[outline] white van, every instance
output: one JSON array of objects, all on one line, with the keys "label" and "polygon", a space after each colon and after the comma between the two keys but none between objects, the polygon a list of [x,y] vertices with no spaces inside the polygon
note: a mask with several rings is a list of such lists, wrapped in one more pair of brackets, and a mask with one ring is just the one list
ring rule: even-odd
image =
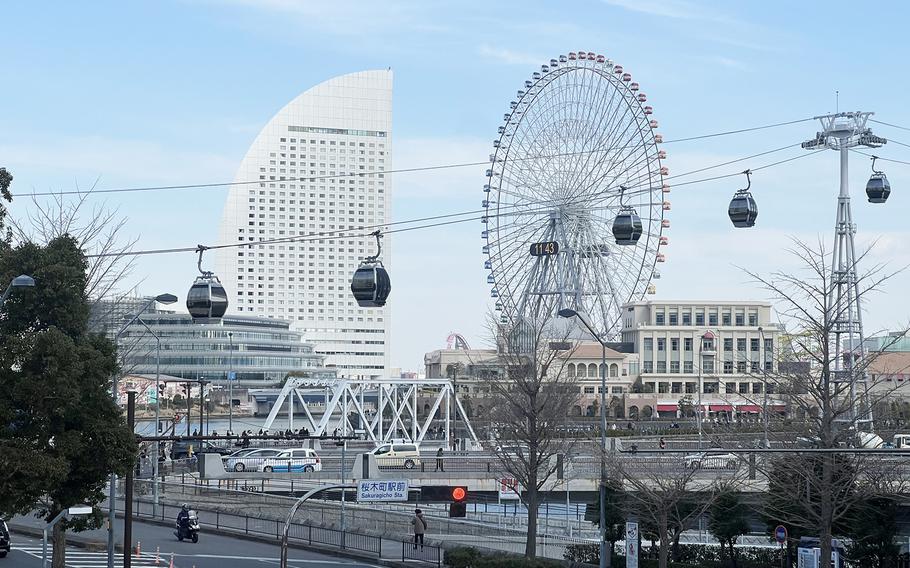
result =
[{"label": "white van", "polygon": [[370,452],[375,457],[379,468],[399,468],[412,469],[421,464],[419,446],[413,443],[382,443]]}]

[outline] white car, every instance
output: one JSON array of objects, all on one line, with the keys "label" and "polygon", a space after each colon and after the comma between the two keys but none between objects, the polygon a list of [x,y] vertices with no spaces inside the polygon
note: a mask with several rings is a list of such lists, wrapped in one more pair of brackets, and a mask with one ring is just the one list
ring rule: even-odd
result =
[{"label": "white car", "polygon": [[735,454],[718,452],[704,452],[696,454],[692,454],[685,456],[685,466],[690,469],[736,469],[739,464],[739,459]]},{"label": "white car", "polygon": [[276,457],[281,454],[283,450],[268,448],[260,448],[256,449],[252,449],[241,454],[239,452],[223,458],[224,462],[224,466],[226,470],[232,470],[236,472],[251,471],[259,471],[266,458],[271,458]]},{"label": "white car", "polygon": [[271,458],[267,458],[262,461],[262,471],[268,473],[296,473],[305,472],[305,473],[321,471],[322,467],[321,461],[315,450],[303,448],[303,449],[282,450],[277,456]]}]

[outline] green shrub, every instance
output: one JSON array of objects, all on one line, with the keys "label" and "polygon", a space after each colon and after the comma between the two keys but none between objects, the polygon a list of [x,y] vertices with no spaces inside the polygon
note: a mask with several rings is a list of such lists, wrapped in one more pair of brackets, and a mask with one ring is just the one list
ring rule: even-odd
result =
[{"label": "green shrub", "polygon": [[517,555],[505,553],[484,553],[472,548],[461,547],[445,551],[444,562],[452,568],[564,568],[565,562],[538,558],[530,559]]}]

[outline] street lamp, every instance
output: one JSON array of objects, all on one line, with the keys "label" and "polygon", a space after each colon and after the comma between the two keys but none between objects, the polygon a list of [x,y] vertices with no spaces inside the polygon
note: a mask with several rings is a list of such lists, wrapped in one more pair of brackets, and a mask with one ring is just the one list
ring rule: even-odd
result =
[{"label": "street lamp", "polygon": [[35,280],[30,276],[24,274],[13,278],[8,286],[0,298],[0,305],[1,307],[8,297],[12,292],[14,288],[35,287]]},{"label": "street lamp", "polygon": [[[156,386],[155,427],[155,431],[156,435],[160,435],[160,398],[161,394],[160,389],[160,360],[161,340],[160,336],[156,333],[140,318],[137,320],[156,341],[156,378],[155,382]],[[160,446],[161,442],[156,442],[156,446],[153,458],[153,514],[157,516],[157,509],[159,502],[159,490],[158,483]]]},{"label": "street lamp", "polygon": [[577,318],[602,347],[600,402],[601,424],[601,456],[599,494],[599,516],[601,537],[600,542],[600,568],[606,568],[607,554],[605,538],[605,516],[605,475],[606,430],[606,344],[597,332],[596,333],[583,315],[575,310],[569,308],[565,308],[558,311],[559,316],[565,318]]},{"label": "street lamp", "polygon": [[[114,530],[116,487],[116,474],[112,472],[110,476],[109,497],[109,512],[107,562],[108,568],[114,568]],[[118,330],[114,337],[114,342],[115,346],[119,347],[119,338],[132,324],[138,320],[143,313],[154,303],[171,304],[177,302],[177,297],[172,294],[165,293],[149,299],[131,319]],[[119,376],[115,372],[112,382],[112,396],[116,405],[118,400],[118,388]],[[157,465],[157,455],[154,461]]]}]

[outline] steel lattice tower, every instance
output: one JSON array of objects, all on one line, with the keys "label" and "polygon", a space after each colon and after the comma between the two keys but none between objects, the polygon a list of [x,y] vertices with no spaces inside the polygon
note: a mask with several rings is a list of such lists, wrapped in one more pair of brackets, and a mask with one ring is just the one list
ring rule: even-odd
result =
[{"label": "steel lattice tower", "polygon": [[822,129],[815,138],[802,144],[803,148],[811,150],[830,149],[838,151],[840,155],[840,187],[837,204],[837,211],[828,305],[834,314],[829,342],[833,355],[833,375],[836,382],[849,382],[851,411],[846,420],[873,431],[872,409],[868,399],[868,377],[863,364],[855,365],[864,360],[864,341],[859,284],[856,268],[857,263],[854,240],[856,230],[851,211],[848,175],[848,160],[850,149],[857,146],[874,148],[886,144],[886,140],[873,134],[867,124],[872,112],[841,112],[815,117],[820,122]]}]

